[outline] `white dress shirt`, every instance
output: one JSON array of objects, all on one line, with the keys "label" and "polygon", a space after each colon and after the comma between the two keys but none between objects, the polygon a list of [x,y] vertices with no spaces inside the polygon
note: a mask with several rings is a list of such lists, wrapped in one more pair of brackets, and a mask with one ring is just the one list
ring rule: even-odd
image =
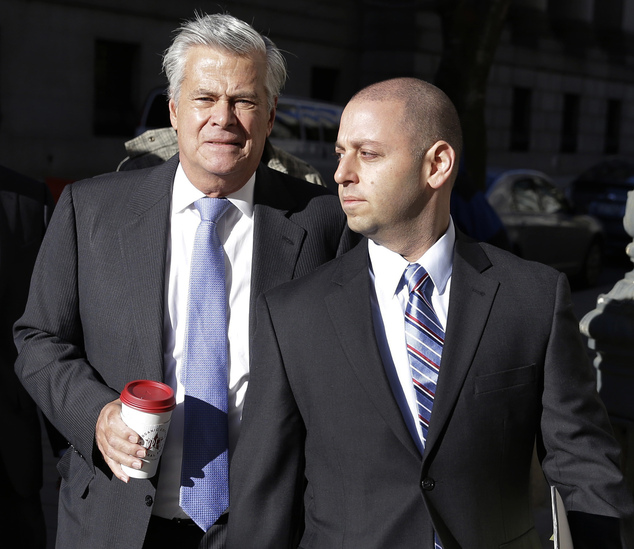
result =
[{"label": "white dress shirt", "polygon": [[[184,419],[184,388],[181,382],[183,351],[187,311],[191,256],[196,231],[200,222],[200,215],[193,203],[205,195],[194,187],[179,163],[173,186],[170,222],[170,236],[167,249],[164,324],[164,380],[175,392],[177,406],[173,413],[161,461],[161,471],[152,513],[165,518],[187,518],[179,505]],[[232,205],[217,223],[217,231],[225,252],[226,289],[228,298],[229,386],[228,400],[229,452],[231,456],[238,437],[243,403],[249,377],[249,308],[253,243],[253,198],[255,179],[254,174],[244,187],[227,197]]]},{"label": "white dress shirt", "polygon": [[[368,244],[370,263],[370,274],[373,285],[372,308],[375,331],[379,348],[393,391],[412,435],[422,453],[422,432],[418,417],[415,392],[406,348],[404,316],[409,297],[408,289],[403,278],[404,271],[410,263],[400,255],[370,240]],[[451,219],[449,227],[443,236],[420,258],[416,262],[424,267],[434,284],[432,296],[432,304],[440,322],[445,330],[447,320],[455,238],[455,228]]]}]

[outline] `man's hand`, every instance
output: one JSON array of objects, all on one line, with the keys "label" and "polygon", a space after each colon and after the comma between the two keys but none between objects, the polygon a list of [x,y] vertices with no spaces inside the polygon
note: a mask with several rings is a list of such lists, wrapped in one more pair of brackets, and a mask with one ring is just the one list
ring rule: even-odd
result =
[{"label": "man's hand", "polygon": [[140,444],[141,440],[137,433],[128,427],[120,417],[121,409],[121,401],[118,399],[102,407],[96,426],[96,439],[97,445],[103,456],[106,463],[117,478],[124,482],[128,483],[129,477],[122,469],[121,464],[136,469],[141,469],[142,463],[139,458],[146,457],[146,449]]}]

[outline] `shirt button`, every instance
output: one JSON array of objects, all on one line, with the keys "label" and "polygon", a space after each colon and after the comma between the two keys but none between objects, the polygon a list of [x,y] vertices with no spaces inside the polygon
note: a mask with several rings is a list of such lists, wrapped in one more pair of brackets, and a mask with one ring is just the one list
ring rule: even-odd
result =
[{"label": "shirt button", "polygon": [[145,498],[145,502],[146,506],[151,507],[153,504],[153,499],[151,495],[146,495]]},{"label": "shirt button", "polygon": [[434,489],[435,485],[435,482],[433,478],[427,477],[426,476],[421,483],[422,489],[426,491],[430,491]]}]

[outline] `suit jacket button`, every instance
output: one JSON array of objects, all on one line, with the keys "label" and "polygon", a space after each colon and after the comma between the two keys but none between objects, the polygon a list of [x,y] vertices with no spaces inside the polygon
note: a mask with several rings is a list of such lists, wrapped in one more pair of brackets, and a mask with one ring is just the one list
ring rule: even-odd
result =
[{"label": "suit jacket button", "polygon": [[434,489],[435,485],[435,482],[433,478],[427,477],[426,476],[421,483],[422,488],[426,491],[430,491]]},{"label": "suit jacket button", "polygon": [[145,505],[149,507],[153,505],[153,499],[151,495],[146,495],[145,498]]}]

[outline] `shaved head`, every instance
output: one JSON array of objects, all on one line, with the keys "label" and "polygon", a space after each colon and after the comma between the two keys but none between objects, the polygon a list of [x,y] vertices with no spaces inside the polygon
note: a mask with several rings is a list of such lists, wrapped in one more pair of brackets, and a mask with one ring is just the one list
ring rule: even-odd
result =
[{"label": "shaved head", "polygon": [[462,134],[458,114],[453,104],[444,92],[432,84],[416,78],[396,78],[373,84],[357,92],[350,101],[385,101],[390,102],[399,101],[405,105],[403,125],[405,129],[411,133],[412,150],[415,154],[422,155],[435,143],[441,140],[446,141],[455,151],[458,158],[462,149]]}]

